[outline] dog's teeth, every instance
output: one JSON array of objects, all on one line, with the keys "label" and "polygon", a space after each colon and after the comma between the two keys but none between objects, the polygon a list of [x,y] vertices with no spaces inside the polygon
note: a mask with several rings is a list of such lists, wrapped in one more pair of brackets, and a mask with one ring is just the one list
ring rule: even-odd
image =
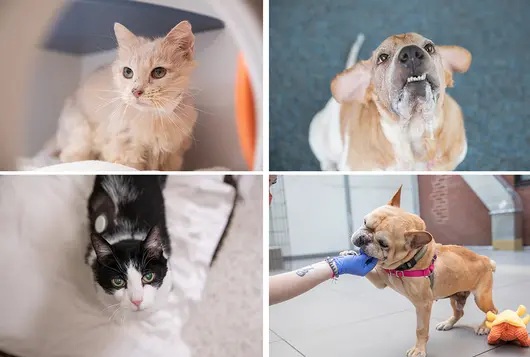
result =
[{"label": "dog's teeth", "polygon": [[421,81],[426,79],[426,74],[423,74],[423,75],[415,77],[415,76],[408,77],[407,79],[407,83]]}]

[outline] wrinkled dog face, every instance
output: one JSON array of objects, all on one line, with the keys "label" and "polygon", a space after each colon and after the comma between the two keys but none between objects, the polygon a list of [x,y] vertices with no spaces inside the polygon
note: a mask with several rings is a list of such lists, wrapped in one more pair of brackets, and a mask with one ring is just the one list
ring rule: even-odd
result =
[{"label": "wrinkled dog face", "polygon": [[368,255],[377,258],[382,266],[386,268],[393,268],[410,259],[419,249],[432,240],[431,234],[425,231],[425,225],[422,219],[416,215],[405,212],[400,206],[401,186],[392,199],[387,205],[378,208],[366,215],[363,224],[352,236],[351,240],[354,245],[360,248]]},{"label": "wrinkled dog face", "polygon": [[405,34],[391,37],[385,40],[374,52],[371,59],[373,63],[373,82],[382,105],[386,108],[396,113],[402,118],[407,120],[416,115],[432,115],[435,109],[436,103],[445,87],[444,72],[441,57],[432,41],[417,34]]},{"label": "wrinkled dog face", "polygon": [[433,41],[415,33],[395,35],[388,38],[375,50],[369,60],[361,61],[340,74],[333,80],[331,85],[333,96],[340,103],[354,100],[364,102],[368,87],[372,86],[376,102],[380,108],[396,116],[401,120],[407,121],[414,117],[432,116],[438,102],[443,100],[445,88],[452,86],[452,72],[466,72],[471,62],[471,54],[463,48],[456,46],[436,46]]}]

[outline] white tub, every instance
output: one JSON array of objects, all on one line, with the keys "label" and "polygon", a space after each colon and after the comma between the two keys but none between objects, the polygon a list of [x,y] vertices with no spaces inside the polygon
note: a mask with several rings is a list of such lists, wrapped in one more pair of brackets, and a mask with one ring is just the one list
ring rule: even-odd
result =
[{"label": "white tub", "polygon": [[[113,60],[114,52],[110,51],[82,56],[76,56],[35,48],[35,44],[53,21],[53,17],[64,4],[64,0],[23,0],[4,0],[0,6],[0,43],[5,43],[14,50],[4,52],[0,73],[11,84],[8,92],[5,87],[0,90],[0,104],[6,110],[0,122],[0,169],[8,168],[7,160],[12,160],[14,155],[32,156],[40,150],[42,146],[55,132],[58,118],[64,100],[94,68]],[[253,170],[262,170],[262,93],[262,31],[261,2],[229,0],[141,0],[145,2],[173,7],[219,18],[226,23],[225,29],[196,34],[196,58],[200,65],[195,74],[192,86],[201,89],[196,97],[197,106],[200,111],[199,120],[195,133],[197,144],[187,155],[185,169],[202,169],[212,167],[225,167],[232,170],[248,170],[239,142],[235,113],[235,84],[238,54],[242,52],[248,65],[255,105],[256,132]]]}]

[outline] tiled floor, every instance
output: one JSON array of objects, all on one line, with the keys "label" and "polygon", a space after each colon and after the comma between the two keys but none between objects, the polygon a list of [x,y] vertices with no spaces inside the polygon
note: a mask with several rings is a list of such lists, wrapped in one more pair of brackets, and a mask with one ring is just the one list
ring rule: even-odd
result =
[{"label": "tiled floor", "polygon": [[[390,289],[378,290],[366,279],[350,276],[344,276],[335,282],[329,281],[292,300],[270,307],[270,357],[330,356],[379,357],[405,356],[405,352],[415,344],[416,319],[414,307],[408,300]],[[484,315],[476,306],[471,296],[465,306],[465,315],[457,324],[453,330],[441,332],[435,329],[435,324],[448,318],[452,311],[449,300],[440,300],[434,304],[431,320],[430,339],[427,347],[428,357],[457,357],[530,356],[530,349],[509,345],[497,347],[487,345],[486,336],[476,336],[472,328],[484,319]],[[494,275],[494,302],[499,310],[508,309],[515,310],[521,303],[530,308],[530,250],[523,252],[501,252],[483,248],[475,250],[481,254],[492,257],[497,263],[497,271]],[[292,270],[319,260],[315,259],[310,262],[306,261],[296,261],[285,269]]]}]

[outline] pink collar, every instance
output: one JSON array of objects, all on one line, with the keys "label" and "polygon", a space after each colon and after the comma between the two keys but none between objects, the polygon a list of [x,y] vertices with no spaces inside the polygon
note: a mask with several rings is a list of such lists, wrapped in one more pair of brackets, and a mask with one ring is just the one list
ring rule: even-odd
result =
[{"label": "pink collar", "polygon": [[431,275],[434,269],[434,263],[437,257],[436,254],[433,257],[431,264],[427,269],[419,270],[404,270],[388,269],[384,269],[389,275],[399,277],[427,277]]}]

